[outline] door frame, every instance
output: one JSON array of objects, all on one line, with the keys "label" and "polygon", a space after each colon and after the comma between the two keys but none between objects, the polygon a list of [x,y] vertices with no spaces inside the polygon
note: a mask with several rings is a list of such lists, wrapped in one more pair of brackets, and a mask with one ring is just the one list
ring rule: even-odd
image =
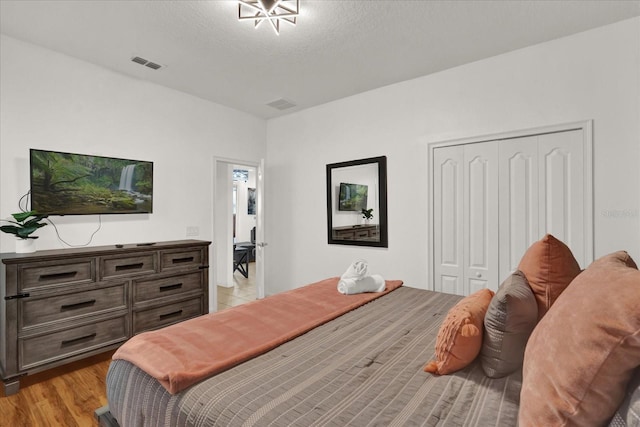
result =
[{"label": "door frame", "polygon": [[580,121],[504,132],[428,143],[427,150],[427,227],[427,269],[426,276],[429,281],[427,288],[435,291],[434,262],[435,251],[434,230],[434,182],[433,178],[434,164],[434,150],[443,147],[510,139],[576,130],[581,130],[583,135],[583,141],[584,183],[585,187],[584,204],[585,222],[584,220],[585,251],[584,256],[587,264],[594,260],[594,222],[593,185],[593,120]]},{"label": "door frame", "polygon": [[[211,212],[211,217],[213,242],[210,259],[212,268],[211,278],[213,290],[210,293],[209,300],[210,312],[217,311],[217,289],[219,272],[231,269],[231,264],[233,257],[233,241],[231,223],[226,221],[216,214],[216,207],[219,191],[219,186],[231,187],[233,183],[231,176],[226,177],[221,181],[218,175],[220,166],[238,165],[251,167],[258,171],[261,162],[253,160],[244,160],[217,156],[213,156],[212,163],[212,170],[213,192]],[[264,281],[256,278],[257,295],[264,295]],[[224,230],[226,236],[221,237],[225,244],[217,246],[216,242],[219,236],[217,234],[219,230]],[[264,271],[264,257],[256,258],[256,269],[258,269],[258,262]],[[265,194],[256,194],[257,197],[263,198]],[[231,204],[229,204],[227,211],[231,212]],[[225,262],[226,268],[219,267]],[[259,192],[258,185],[255,190]],[[220,253],[224,250],[224,256]]]}]

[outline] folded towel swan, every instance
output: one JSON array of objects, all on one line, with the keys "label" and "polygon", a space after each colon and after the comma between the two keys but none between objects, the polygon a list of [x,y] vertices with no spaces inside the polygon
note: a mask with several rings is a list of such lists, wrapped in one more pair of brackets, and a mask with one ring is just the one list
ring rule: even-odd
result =
[{"label": "folded towel swan", "polygon": [[378,274],[372,274],[371,276],[367,276],[360,279],[341,279],[338,283],[338,292],[347,295],[360,294],[364,292],[381,292],[385,290],[385,282],[383,277]]},{"label": "folded towel swan", "polygon": [[360,279],[341,279],[338,283],[338,291],[343,294],[350,295],[368,292],[381,292],[385,290],[385,281],[381,275],[371,275],[370,276],[366,276]]},{"label": "folded towel swan", "polygon": [[367,261],[361,259],[352,263],[341,277],[338,283],[337,289],[341,294],[350,295],[368,292],[381,292],[385,290],[385,280],[379,275],[367,275],[368,267]]},{"label": "folded towel swan", "polygon": [[351,264],[347,270],[342,274],[341,279],[360,279],[364,278],[367,274],[368,264],[366,260],[357,260]]}]

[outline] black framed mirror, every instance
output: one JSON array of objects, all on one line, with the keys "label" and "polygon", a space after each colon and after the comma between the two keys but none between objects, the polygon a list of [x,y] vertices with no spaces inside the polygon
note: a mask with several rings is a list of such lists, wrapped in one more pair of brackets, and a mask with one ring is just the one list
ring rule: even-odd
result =
[{"label": "black framed mirror", "polygon": [[330,164],[326,164],[328,244],[334,244],[381,247],[388,247],[387,214],[387,171],[386,156],[376,157]]}]

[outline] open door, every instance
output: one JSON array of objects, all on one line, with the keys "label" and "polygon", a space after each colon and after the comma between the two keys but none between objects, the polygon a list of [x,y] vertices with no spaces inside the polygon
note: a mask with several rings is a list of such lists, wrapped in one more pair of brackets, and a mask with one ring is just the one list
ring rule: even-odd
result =
[{"label": "open door", "polygon": [[214,175],[214,193],[212,214],[213,228],[213,243],[211,251],[210,287],[209,307],[211,311],[217,311],[217,285],[228,287],[233,284],[233,245],[234,247],[232,206],[233,172],[234,166],[246,166],[255,170],[256,176],[255,222],[256,230],[255,242],[256,246],[255,257],[255,286],[257,298],[264,298],[265,293],[264,278],[265,265],[264,249],[265,245],[264,240],[264,159],[259,162],[214,157],[213,161]]},{"label": "open door", "polygon": [[266,246],[264,228],[264,172],[264,159],[261,159],[257,168],[256,187],[256,278],[257,296],[260,300],[265,297],[264,275],[264,255]]}]

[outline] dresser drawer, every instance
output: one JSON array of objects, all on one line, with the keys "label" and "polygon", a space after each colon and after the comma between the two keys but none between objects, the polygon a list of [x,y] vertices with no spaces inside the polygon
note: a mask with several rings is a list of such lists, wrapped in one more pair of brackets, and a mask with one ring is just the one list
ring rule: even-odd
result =
[{"label": "dresser drawer", "polygon": [[135,334],[148,330],[155,329],[195,317],[203,314],[204,305],[203,304],[203,297],[199,297],[171,304],[164,305],[160,307],[138,311],[133,313],[133,329]]},{"label": "dresser drawer", "polygon": [[355,231],[355,237],[356,239],[367,238],[369,237],[369,231],[367,230],[357,230],[359,231]]},{"label": "dresser drawer", "polygon": [[137,280],[133,281],[133,296],[134,304],[159,298],[168,297],[176,295],[181,295],[190,292],[201,291],[203,280],[201,270],[196,272],[168,277],[159,279]]},{"label": "dresser drawer", "polygon": [[127,340],[127,321],[126,314],[120,317],[101,321],[70,329],[36,337],[24,338],[19,340],[20,352],[19,370],[28,369],[78,354],[79,354]]},{"label": "dresser drawer", "polygon": [[203,260],[203,249],[194,249],[168,250],[161,251],[161,270],[164,271],[175,269],[196,268],[206,264],[209,260]]},{"label": "dresser drawer", "polygon": [[24,264],[18,267],[18,291],[26,291],[51,286],[70,284],[90,283],[95,281],[95,258],[87,258],[85,259],[61,260],[54,262]]},{"label": "dresser drawer", "polygon": [[353,240],[355,237],[355,232],[352,230],[335,230],[333,231],[334,237],[335,238],[341,240]]},{"label": "dresser drawer", "polygon": [[58,321],[74,319],[93,314],[97,314],[127,308],[126,286],[123,282],[115,285],[77,292],[72,290],[54,296],[42,297],[30,297],[19,300],[19,330]]},{"label": "dresser drawer", "polygon": [[104,257],[100,258],[101,276],[103,278],[114,278],[139,274],[147,274],[157,272],[157,256],[155,251],[134,256]]}]

